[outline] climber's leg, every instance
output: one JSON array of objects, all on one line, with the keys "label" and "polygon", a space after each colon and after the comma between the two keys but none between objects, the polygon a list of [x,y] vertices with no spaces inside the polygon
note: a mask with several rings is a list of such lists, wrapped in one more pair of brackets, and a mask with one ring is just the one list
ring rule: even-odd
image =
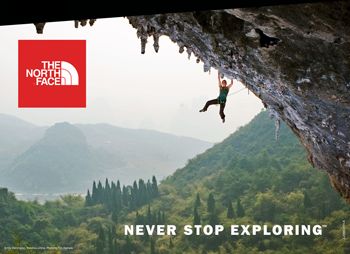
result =
[{"label": "climber's leg", "polygon": [[211,105],[219,104],[219,103],[218,99],[215,99],[207,101],[204,107],[202,107],[204,108],[200,110],[200,112],[204,112],[207,111],[208,107]]},{"label": "climber's leg", "polygon": [[225,103],[220,103],[220,109],[219,113],[221,118],[224,124],[225,120],[225,114],[224,113]]}]

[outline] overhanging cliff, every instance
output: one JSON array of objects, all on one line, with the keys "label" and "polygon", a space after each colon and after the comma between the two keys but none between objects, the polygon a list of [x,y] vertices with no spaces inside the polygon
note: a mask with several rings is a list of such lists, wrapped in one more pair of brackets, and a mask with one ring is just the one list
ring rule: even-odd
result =
[{"label": "overhanging cliff", "polygon": [[141,41],[141,52],[144,53],[147,40],[153,37],[155,51],[159,50],[158,38],[164,34],[179,45],[179,51],[194,55],[204,63],[204,72],[212,68],[219,69],[225,76],[239,80],[249,88],[278,119],[284,120],[298,137],[309,153],[309,161],[316,167],[327,171],[333,185],[346,200],[350,201],[350,35],[350,2],[340,1],[338,2],[280,6],[212,11],[153,15],[128,17],[131,25],[137,29],[137,34]]}]

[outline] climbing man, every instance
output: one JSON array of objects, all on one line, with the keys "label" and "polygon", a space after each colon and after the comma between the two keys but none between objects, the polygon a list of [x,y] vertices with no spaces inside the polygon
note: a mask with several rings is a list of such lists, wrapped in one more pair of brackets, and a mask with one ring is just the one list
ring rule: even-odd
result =
[{"label": "climbing man", "polygon": [[208,107],[211,105],[219,104],[220,105],[220,109],[219,113],[223,123],[225,122],[225,117],[224,110],[228,93],[233,84],[233,80],[231,78],[231,82],[228,86],[226,80],[221,80],[219,71],[218,73],[218,80],[220,92],[218,97],[215,99],[207,101],[204,107],[198,112],[203,112],[207,111]]}]

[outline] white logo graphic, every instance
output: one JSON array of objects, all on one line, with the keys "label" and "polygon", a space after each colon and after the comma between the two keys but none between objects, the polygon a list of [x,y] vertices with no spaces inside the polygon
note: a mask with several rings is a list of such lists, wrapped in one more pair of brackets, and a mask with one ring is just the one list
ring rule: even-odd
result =
[{"label": "white logo graphic", "polygon": [[47,85],[48,86],[66,86],[70,85],[75,86],[79,85],[79,76],[77,71],[75,67],[71,63],[64,61],[41,61],[42,65],[42,69],[26,69],[26,77],[34,77],[36,81],[36,85],[39,86]]}]

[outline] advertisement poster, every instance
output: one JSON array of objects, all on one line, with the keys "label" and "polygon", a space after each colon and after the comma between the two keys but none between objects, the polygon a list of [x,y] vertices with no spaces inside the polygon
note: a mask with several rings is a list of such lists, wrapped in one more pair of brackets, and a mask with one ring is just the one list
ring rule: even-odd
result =
[{"label": "advertisement poster", "polygon": [[147,254],[239,254],[350,253],[350,1],[257,4],[250,6],[238,6],[233,3],[224,8],[157,11],[141,10],[137,15],[93,16],[70,18],[55,16],[54,20],[39,17],[27,22],[8,22],[0,26],[0,77],[1,89],[0,112],[0,253]]}]

